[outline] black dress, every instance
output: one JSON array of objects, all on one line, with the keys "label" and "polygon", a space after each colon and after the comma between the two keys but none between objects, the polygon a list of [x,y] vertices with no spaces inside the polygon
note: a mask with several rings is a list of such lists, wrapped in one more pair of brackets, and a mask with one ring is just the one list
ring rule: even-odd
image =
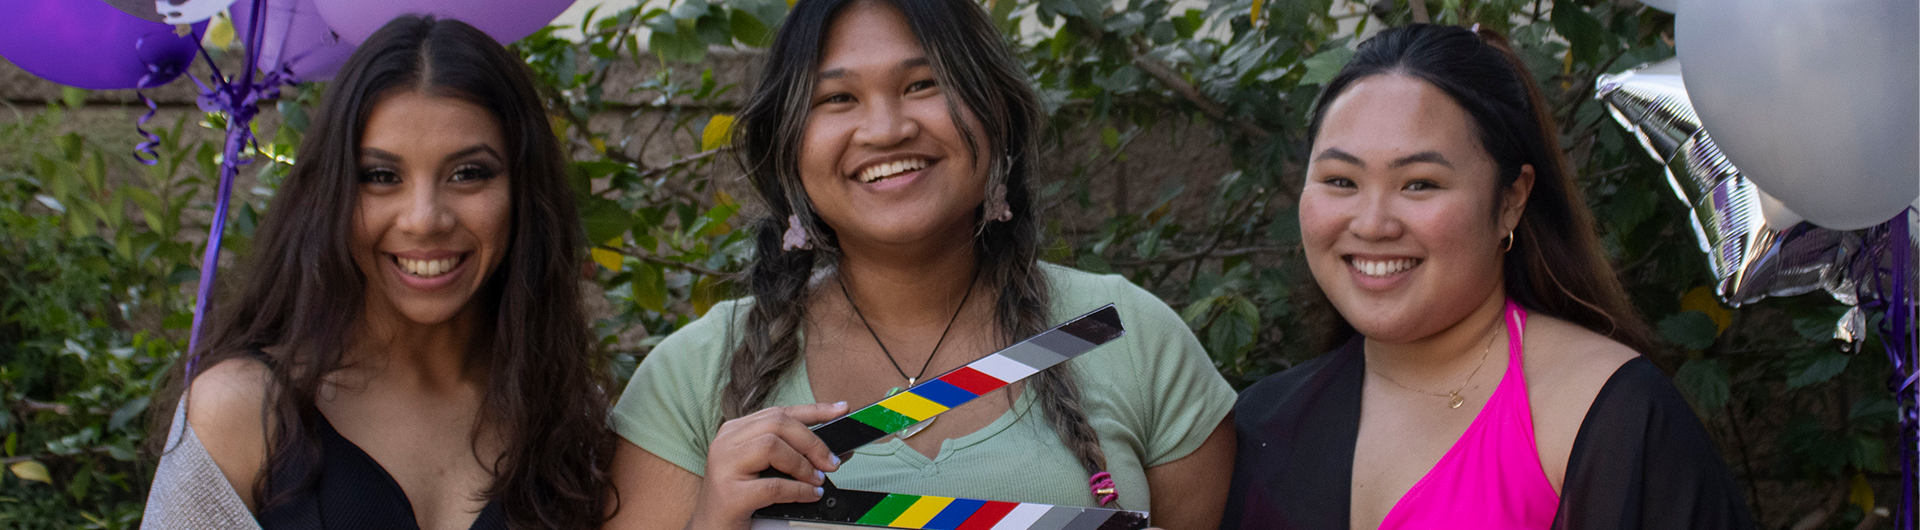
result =
[{"label": "black dress", "polygon": [[[1674,387],[1650,361],[1638,357],[1620,367],[1601,389],[1577,433],[1565,477],[1554,529],[1748,529],[1756,527],[1744,499],[1704,428]],[[1349,529],[1352,467],[1358,433],[1365,366],[1360,337],[1332,352],[1265,379],[1242,392],[1234,410],[1239,452],[1222,529]]]},{"label": "black dress", "polygon": [[[359,447],[339,434],[323,415],[315,413],[317,420],[308,426],[310,434],[319,440],[319,457],[298,453],[285,455],[285,465],[275,470],[270,486],[289,488],[287,492],[268,490],[261,501],[270,503],[255,516],[264,530],[419,529],[413,508],[404,491],[386,470]],[[474,530],[506,530],[506,520],[498,501],[488,501],[470,527]],[[310,484],[303,484],[309,472],[317,467],[319,471]],[[254,356],[273,367],[271,359],[262,352]]]}]

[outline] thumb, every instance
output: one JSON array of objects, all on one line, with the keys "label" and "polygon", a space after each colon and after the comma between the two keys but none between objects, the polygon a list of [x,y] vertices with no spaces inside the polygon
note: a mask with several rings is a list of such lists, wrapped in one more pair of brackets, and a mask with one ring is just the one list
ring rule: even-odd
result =
[{"label": "thumb", "polygon": [[806,425],[817,425],[837,418],[846,414],[849,408],[848,404],[843,401],[832,403],[819,403],[787,407],[782,411],[787,416]]}]

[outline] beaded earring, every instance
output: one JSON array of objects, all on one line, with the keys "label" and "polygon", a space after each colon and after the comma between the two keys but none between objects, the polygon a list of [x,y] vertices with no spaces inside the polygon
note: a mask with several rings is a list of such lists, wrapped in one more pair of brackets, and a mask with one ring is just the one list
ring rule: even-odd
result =
[{"label": "beaded earring", "polygon": [[790,215],[788,227],[783,236],[782,249],[786,251],[799,250],[808,250],[813,248],[810,240],[810,236],[801,223],[798,215]]}]

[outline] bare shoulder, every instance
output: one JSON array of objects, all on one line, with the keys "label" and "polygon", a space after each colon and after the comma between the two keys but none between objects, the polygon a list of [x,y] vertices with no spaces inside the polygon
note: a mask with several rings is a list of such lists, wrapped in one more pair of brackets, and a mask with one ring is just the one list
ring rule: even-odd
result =
[{"label": "bare shoulder", "polygon": [[1541,385],[1561,391],[1590,386],[1595,393],[1618,368],[1639,355],[1627,346],[1578,325],[1549,316],[1534,314],[1527,321],[1524,339],[1525,363],[1530,386]]},{"label": "bare shoulder", "polygon": [[249,507],[255,508],[251,488],[266,465],[267,446],[266,425],[264,413],[270,376],[269,369],[263,362],[249,358],[229,358],[203,372],[192,381],[187,399],[187,420],[198,439]]}]

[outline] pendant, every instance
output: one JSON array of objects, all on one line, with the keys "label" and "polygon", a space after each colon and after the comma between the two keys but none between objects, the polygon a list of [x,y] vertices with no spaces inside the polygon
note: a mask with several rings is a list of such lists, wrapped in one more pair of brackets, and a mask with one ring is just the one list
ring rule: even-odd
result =
[{"label": "pendant", "polygon": [[1464,403],[1464,398],[1456,392],[1450,393],[1450,409],[1459,409]]}]

